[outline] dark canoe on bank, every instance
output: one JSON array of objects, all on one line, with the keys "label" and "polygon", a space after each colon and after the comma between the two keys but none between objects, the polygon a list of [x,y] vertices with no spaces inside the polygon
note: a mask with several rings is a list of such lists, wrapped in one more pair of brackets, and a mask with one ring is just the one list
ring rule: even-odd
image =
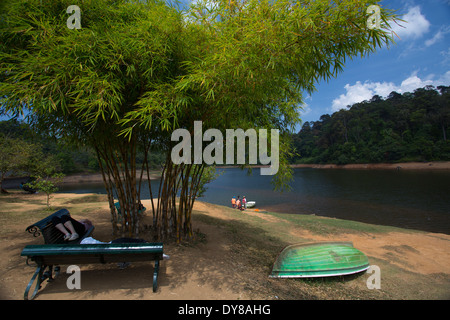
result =
[{"label": "dark canoe on bank", "polygon": [[352,274],[364,271],[369,268],[369,262],[366,255],[354,247],[351,242],[320,242],[316,243],[311,243],[290,245],[283,249],[274,263],[270,277],[275,278],[319,277],[346,275]]}]

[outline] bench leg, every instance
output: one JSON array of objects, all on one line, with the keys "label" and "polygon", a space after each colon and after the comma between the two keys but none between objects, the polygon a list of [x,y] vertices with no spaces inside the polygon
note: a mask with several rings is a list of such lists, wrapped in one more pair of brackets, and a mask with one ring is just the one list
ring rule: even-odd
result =
[{"label": "bench leg", "polygon": [[[42,282],[48,279],[48,282],[52,282],[58,275],[60,270],[60,266],[57,266],[53,269],[53,265],[50,265],[50,266],[38,264],[38,265],[35,272],[30,281],[25,291],[24,296],[24,300],[28,300],[28,295],[34,281],[36,280],[36,285],[30,300],[32,300],[36,295],[38,291],[41,287]],[[53,275],[53,271],[54,269],[55,273],[54,278]],[[48,266],[48,270],[46,272],[45,270]]]},{"label": "bench leg", "polygon": [[24,296],[24,300],[28,300],[28,294],[30,289],[32,285],[36,278],[36,286],[30,300],[32,300],[36,295],[38,291],[41,287],[43,272],[46,266],[40,265],[38,265],[35,272],[30,281],[25,291]]},{"label": "bench leg", "polygon": [[[49,265],[48,271],[45,271],[43,275],[42,281],[45,281],[43,280],[48,279],[48,282],[51,282],[59,275],[60,271],[60,267],[56,265],[54,269],[52,264],[50,267]],[[53,271],[55,272],[54,277],[53,275]]]},{"label": "bench leg", "polygon": [[153,278],[153,292],[156,292],[157,290],[157,281],[159,270],[159,260],[155,260],[155,264]]}]

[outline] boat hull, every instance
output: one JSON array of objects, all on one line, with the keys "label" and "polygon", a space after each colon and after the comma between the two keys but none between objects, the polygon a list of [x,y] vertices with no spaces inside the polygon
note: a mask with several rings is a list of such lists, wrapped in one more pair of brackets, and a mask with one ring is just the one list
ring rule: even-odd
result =
[{"label": "boat hull", "polygon": [[256,203],[255,201],[248,201],[247,204],[247,208],[250,208],[255,207]]},{"label": "boat hull", "polygon": [[351,242],[321,242],[315,243],[299,244],[288,246],[281,251],[274,264],[269,278],[296,278],[323,277],[347,275],[361,272],[367,270],[370,266],[367,256],[353,246]]}]

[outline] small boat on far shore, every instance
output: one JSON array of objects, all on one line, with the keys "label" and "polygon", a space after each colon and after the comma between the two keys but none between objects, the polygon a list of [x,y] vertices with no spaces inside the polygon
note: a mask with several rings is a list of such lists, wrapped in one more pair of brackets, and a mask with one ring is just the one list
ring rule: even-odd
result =
[{"label": "small boat on far shore", "polygon": [[247,204],[247,208],[251,208],[255,207],[256,203],[255,201],[248,201]]}]

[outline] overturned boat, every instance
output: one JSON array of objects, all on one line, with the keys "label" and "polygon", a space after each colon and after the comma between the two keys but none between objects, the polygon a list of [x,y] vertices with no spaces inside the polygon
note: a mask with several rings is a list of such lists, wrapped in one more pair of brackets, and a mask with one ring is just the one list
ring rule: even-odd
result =
[{"label": "overturned boat", "polygon": [[280,253],[273,266],[272,271],[269,277],[274,278],[297,278],[338,276],[358,273],[369,269],[369,262],[366,255],[354,247],[351,242],[318,242],[314,243],[296,244],[285,247]]}]

